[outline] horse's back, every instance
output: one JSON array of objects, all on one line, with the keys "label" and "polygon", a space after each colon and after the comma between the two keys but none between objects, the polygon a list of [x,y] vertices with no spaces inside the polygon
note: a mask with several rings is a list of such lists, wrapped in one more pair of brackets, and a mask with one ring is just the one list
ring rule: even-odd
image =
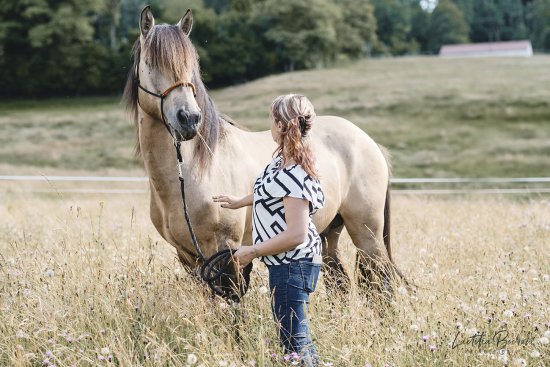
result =
[{"label": "horse's back", "polygon": [[321,156],[325,156],[328,154],[341,158],[346,165],[351,168],[360,168],[355,165],[361,165],[368,164],[372,167],[386,167],[386,162],[383,153],[378,145],[367,133],[347,119],[336,116],[318,116],[315,122],[313,138],[316,149]]}]

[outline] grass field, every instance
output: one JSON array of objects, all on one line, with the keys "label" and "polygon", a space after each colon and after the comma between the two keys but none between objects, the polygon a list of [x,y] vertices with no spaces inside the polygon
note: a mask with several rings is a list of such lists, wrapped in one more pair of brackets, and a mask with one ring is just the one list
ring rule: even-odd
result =
[{"label": "grass field", "polygon": [[[171,247],[161,240],[148,219],[147,195],[108,197],[34,196],[9,194],[0,198],[0,336],[0,366],[35,366],[52,364],[58,366],[185,366],[191,353],[198,358],[197,366],[283,366],[269,307],[269,293],[262,293],[262,286],[267,286],[266,266],[256,261],[250,289],[240,308],[223,307],[223,302],[208,299],[204,286],[194,284],[181,268]],[[550,362],[550,302],[548,260],[550,256],[550,201],[526,201],[459,199],[436,200],[397,196],[393,206],[393,239],[395,260],[404,273],[420,287],[415,296],[400,287],[385,319],[375,315],[376,304],[367,304],[354,285],[348,297],[327,294],[322,275],[311,301],[311,322],[312,334],[324,366],[547,366]],[[345,233],[340,242],[347,268],[351,269],[355,251]],[[241,344],[234,341],[231,320],[234,314],[245,315],[241,325]]]},{"label": "grass field", "polygon": [[[432,57],[418,57],[366,60],[332,69],[297,72],[264,78],[244,85],[215,91],[212,95],[220,110],[230,115],[238,122],[254,130],[268,129],[268,106],[277,95],[290,92],[304,93],[311,98],[319,114],[332,114],[346,117],[361,127],[377,141],[389,147],[393,155],[395,175],[401,177],[423,177],[550,176],[550,56],[537,56],[532,58],[461,59],[443,59]],[[0,102],[0,173],[5,174],[70,173],[142,173],[140,165],[132,156],[134,136],[133,127],[123,116],[119,98],[90,98],[43,101]]]},{"label": "grass field", "polygon": [[[227,306],[223,301],[210,299],[205,286],[192,281],[179,264],[174,251],[158,234],[150,222],[148,195],[73,195],[62,193],[65,188],[87,188],[91,184],[48,182],[38,187],[53,193],[35,194],[36,184],[2,182],[0,192],[0,366],[284,366],[296,361],[282,361],[270,308],[266,267],[256,260],[250,289],[240,307]],[[402,271],[420,288],[413,294],[400,285],[383,319],[376,314],[380,304],[369,302],[353,282],[348,296],[327,293],[323,273],[311,301],[311,325],[313,338],[324,366],[550,366],[550,200],[532,195],[509,200],[499,196],[448,196],[444,198],[396,195],[392,199],[392,235],[394,259]],[[219,109],[252,130],[267,129],[269,103],[279,94],[294,92],[308,94],[320,114],[336,114],[350,119],[393,152],[394,177],[487,177],[550,176],[550,56],[528,58],[451,60],[428,57],[366,60],[332,69],[290,73],[212,92]],[[144,175],[141,164],[133,158],[134,128],[125,118],[118,98],[82,98],[39,101],[0,101],[0,175],[70,174],[75,175]],[[352,273],[355,250],[346,232],[340,242],[347,270]],[[147,190],[147,183],[118,183],[100,187]],[[239,315],[241,342],[235,342],[232,320]]]}]

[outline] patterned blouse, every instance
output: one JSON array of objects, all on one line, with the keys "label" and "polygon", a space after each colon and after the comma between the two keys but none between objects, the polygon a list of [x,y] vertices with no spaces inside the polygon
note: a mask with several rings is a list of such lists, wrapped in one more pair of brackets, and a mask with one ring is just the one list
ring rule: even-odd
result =
[{"label": "patterned blouse", "polygon": [[283,197],[287,196],[305,199],[309,201],[309,213],[308,238],[294,249],[274,255],[261,256],[258,258],[268,266],[281,264],[303,258],[311,258],[316,254],[321,255],[322,243],[315,226],[311,219],[313,214],[324,205],[324,195],[319,180],[315,179],[308,175],[300,165],[295,164],[279,170],[283,155],[279,154],[266,167],[256,180],[254,185],[253,194],[253,243],[257,244],[265,241],[284,231],[287,227],[283,202]]}]

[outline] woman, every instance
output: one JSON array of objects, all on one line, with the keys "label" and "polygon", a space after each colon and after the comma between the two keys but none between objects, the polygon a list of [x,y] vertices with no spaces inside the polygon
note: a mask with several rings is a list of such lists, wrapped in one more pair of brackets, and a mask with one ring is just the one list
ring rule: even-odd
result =
[{"label": "woman", "polygon": [[214,202],[220,202],[222,207],[232,209],[253,205],[253,246],[242,246],[234,254],[241,269],[257,257],[267,265],[269,273],[269,285],[273,296],[272,309],[276,321],[280,322],[279,337],[285,353],[299,353],[304,366],[318,366],[318,357],[310,335],[307,317],[310,293],[315,289],[321,266],[321,240],[311,219],[312,215],[324,205],[324,198],[308,137],[316,115],[310,101],[303,95],[290,94],[277,97],[271,105],[271,132],[274,140],[277,144],[276,156],[266,167],[255,181],[253,193],[241,198],[225,195],[213,196]]}]

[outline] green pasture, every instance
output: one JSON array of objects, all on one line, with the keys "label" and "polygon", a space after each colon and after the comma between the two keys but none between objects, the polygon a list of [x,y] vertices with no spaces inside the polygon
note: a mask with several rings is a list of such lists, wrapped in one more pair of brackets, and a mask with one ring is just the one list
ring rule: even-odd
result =
[{"label": "green pasture", "polygon": [[[318,113],[342,116],[357,124],[377,141],[389,148],[393,157],[394,177],[479,177],[496,176],[509,177],[550,175],[550,62],[550,56],[536,56],[532,58],[495,58],[445,59],[434,57],[415,57],[368,59],[330,69],[295,72],[272,76],[239,86],[212,91],[213,98],[221,112],[228,114],[239,123],[253,130],[268,129],[268,106],[277,95],[291,92],[302,93],[310,97]],[[133,158],[134,129],[123,113],[119,97],[97,97],[30,101],[0,101],[0,174],[18,174],[86,172],[135,173],[141,170],[139,161]]]}]

